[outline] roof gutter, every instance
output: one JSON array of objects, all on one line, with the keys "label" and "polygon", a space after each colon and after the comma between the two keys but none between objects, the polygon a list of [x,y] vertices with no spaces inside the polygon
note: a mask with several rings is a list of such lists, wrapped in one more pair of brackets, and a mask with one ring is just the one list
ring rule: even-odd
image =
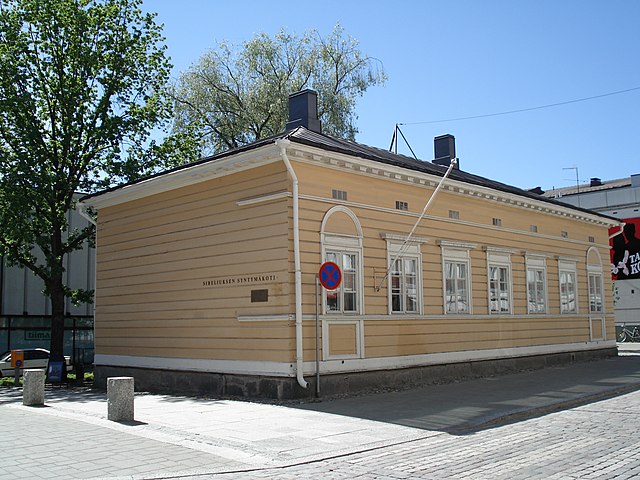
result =
[{"label": "roof gutter", "polygon": [[304,378],[303,346],[302,301],[302,282],[300,252],[299,229],[299,206],[298,179],[286,153],[286,148],[290,145],[290,141],[286,139],[278,139],[274,142],[280,150],[280,154],[289,174],[292,178],[293,188],[292,194],[293,200],[293,230],[294,252],[295,282],[295,315],[296,349],[296,375],[298,383],[302,388],[308,388],[308,383]]}]

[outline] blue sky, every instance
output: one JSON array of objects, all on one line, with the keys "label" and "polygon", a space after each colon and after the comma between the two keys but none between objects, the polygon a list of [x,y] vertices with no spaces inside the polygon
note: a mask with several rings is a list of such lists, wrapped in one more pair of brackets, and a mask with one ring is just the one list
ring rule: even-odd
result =
[{"label": "blue sky", "polygon": [[[457,153],[463,170],[527,189],[540,185],[544,190],[575,184],[577,167],[580,180],[621,178],[640,173],[640,90],[580,102],[514,114],[450,122],[420,123],[531,108],[640,87],[640,0],[597,1],[591,0],[380,1],[326,0],[315,2],[183,0],[145,0],[145,9],[159,13],[176,76],[223,40],[239,45],[259,32],[273,34],[282,28],[301,34],[313,28],[326,37],[338,21],[349,35],[359,40],[362,52],[381,60],[389,78],[385,85],[369,89],[358,101],[357,142],[388,149],[396,123],[406,123],[400,127],[419,159],[433,159],[433,137],[446,133],[455,135]],[[411,154],[401,142],[398,152]]]}]

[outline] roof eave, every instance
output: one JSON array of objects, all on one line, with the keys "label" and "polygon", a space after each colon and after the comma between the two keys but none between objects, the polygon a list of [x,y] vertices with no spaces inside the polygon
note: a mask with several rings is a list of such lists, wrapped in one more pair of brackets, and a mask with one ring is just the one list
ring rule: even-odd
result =
[{"label": "roof eave", "polygon": [[251,148],[233,151],[179,167],[178,168],[94,194],[85,196],[79,200],[84,204],[93,208],[98,209],[112,206],[195,184],[230,174],[269,164],[279,160],[279,151],[273,142],[267,143],[263,142],[259,145],[255,145]]}]

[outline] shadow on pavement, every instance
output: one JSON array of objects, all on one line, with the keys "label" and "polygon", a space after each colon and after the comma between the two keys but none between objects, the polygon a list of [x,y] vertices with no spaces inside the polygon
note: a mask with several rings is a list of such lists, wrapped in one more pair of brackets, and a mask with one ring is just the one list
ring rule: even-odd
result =
[{"label": "shadow on pavement", "polygon": [[389,423],[427,430],[435,430],[460,435],[581,405],[640,389],[640,356],[628,356],[519,373],[447,384],[433,385],[408,390],[340,398],[326,398],[319,402],[290,406],[294,408],[329,413]]}]

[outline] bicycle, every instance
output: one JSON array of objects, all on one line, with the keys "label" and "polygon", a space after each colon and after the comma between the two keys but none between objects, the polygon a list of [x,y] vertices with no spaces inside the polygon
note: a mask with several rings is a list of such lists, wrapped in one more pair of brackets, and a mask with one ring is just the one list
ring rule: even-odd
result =
[{"label": "bicycle", "polygon": [[634,342],[640,342],[640,331],[638,327],[634,326],[632,330],[628,328],[623,324],[622,329],[618,335],[617,342],[625,342],[629,341]]}]

